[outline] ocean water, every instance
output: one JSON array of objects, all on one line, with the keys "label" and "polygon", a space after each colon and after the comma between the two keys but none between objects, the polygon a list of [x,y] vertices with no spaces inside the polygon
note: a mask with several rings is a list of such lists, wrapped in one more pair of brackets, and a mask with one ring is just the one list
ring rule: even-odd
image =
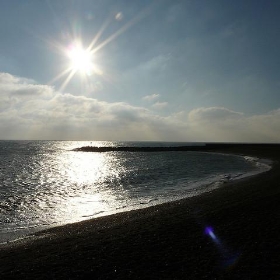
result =
[{"label": "ocean water", "polygon": [[212,190],[227,181],[263,171],[268,167],[249,157],[199,152],[112,152],[98,153],[73,151],[74,148],[85,146],[154,146],[191,145],[191,143],[119,142],[40,141],[0,141],[0,243],[15,239],[30,233],[55,226],[79,221],[96,217],[149,206],[196,195]]}]

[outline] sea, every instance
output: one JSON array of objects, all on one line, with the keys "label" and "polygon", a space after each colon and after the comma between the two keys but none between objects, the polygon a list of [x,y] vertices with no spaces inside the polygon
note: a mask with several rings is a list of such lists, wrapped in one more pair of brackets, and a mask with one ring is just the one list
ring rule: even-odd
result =
[{"label": "sea", "polygon": [[83,141],[0,141],[0,243],[10,242],[38,231],[61,225],[151,206],[198,195],[211,191],[230,181],[265,171],[270,168],[268,163],[252,157],[225,154],[187,151],[165,151],[151,152],[139,151],[135,152],[127,151],[89,152],[75,151],[74,149],[86,146],[103,147],[162,147],[203,145],[203,143],[134,142]]}]

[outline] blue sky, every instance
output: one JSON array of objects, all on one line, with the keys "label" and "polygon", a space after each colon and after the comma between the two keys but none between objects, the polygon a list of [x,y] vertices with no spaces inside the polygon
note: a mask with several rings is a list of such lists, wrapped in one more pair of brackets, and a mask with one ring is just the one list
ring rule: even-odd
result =
[{"label": "blue sky", "polygon": [[[93,0],[89,1],[46,1],[11,1],[1,2],[0,17],[0,139],[133,140],[276,142],[280,140],[280,85],[279,56],[280,42],[279,1],[227,1],[223,0],[203,1],[174,0],[142,1]],[[59,79],[54,79],[71,65],[66,52],[69,45],[78,40],[82,41],[84,48],[88,47],[95,37],[92,62],[97,71],[88,76],[77,71],[66,84],[68,73]]]}]

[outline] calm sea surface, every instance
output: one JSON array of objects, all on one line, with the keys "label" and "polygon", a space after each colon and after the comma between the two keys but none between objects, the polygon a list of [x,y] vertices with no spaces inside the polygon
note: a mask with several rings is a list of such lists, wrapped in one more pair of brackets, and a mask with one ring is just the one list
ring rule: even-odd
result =
[{"label": "calm sea surface", "polygon": [[259,167],[253,161],[237,156],[198,152],[115,152],[97,153],[72,151],[72,149],[84,146],[161,146],[184,145],[188,143],[182,143],[114,142],[85,142],[55,141],[0,141],[0,242],[17,238],[28,233],[55,226],[109,214],[141,208],[173,200],[196,195],[215,188],[222,182],[231,179],[237,178],[246,174],[259,171]]}]

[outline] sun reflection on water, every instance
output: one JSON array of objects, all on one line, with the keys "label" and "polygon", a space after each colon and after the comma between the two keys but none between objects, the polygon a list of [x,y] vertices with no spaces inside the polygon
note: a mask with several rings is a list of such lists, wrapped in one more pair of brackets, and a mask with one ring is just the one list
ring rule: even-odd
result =
[{"label": "sun reflection on water", "polygon": [[102,195],[98,194],[94,194],[92,195],[88,194],[83,196],[71,197],[67,199],[67,205],[65,210],[64,208],[64,212],[67,216],[67,220],[73,221],[77,221],[90,218],[91,217],[95,217],[107,211],[109,207],[108,206],[104,201],[102,198]]},{"label": "sun reflection on water", "polygon": [[[104,213],[108,213],[109,211],[118,207],[117,199],[114,194],[113,186],[110,183],[112,178],[117,178],[119,175],[117,160],[112,154],[97,153],[69,152],[66,154],[64,153],[58,164],[59,171],[68,183],[66,188],[64,188],[63,194],[55,195],[54,198],[56,200],[55,204],[54,215],[57,223],[74,222],[93,217],[101,216]],[[61,195],[63,196],[61,200]]]},{"label": "sun reflection on water", "polygon": [[89,183],[92,184],[99,180],[108,170],[108,161],[106,159],[104,154],[92,153],[78,153],[72,152],[76,154],[65,159],[68,162],[63,162],[61,167],[64,171],[66,175],[71,182],[76,184],[81,185]]}]

